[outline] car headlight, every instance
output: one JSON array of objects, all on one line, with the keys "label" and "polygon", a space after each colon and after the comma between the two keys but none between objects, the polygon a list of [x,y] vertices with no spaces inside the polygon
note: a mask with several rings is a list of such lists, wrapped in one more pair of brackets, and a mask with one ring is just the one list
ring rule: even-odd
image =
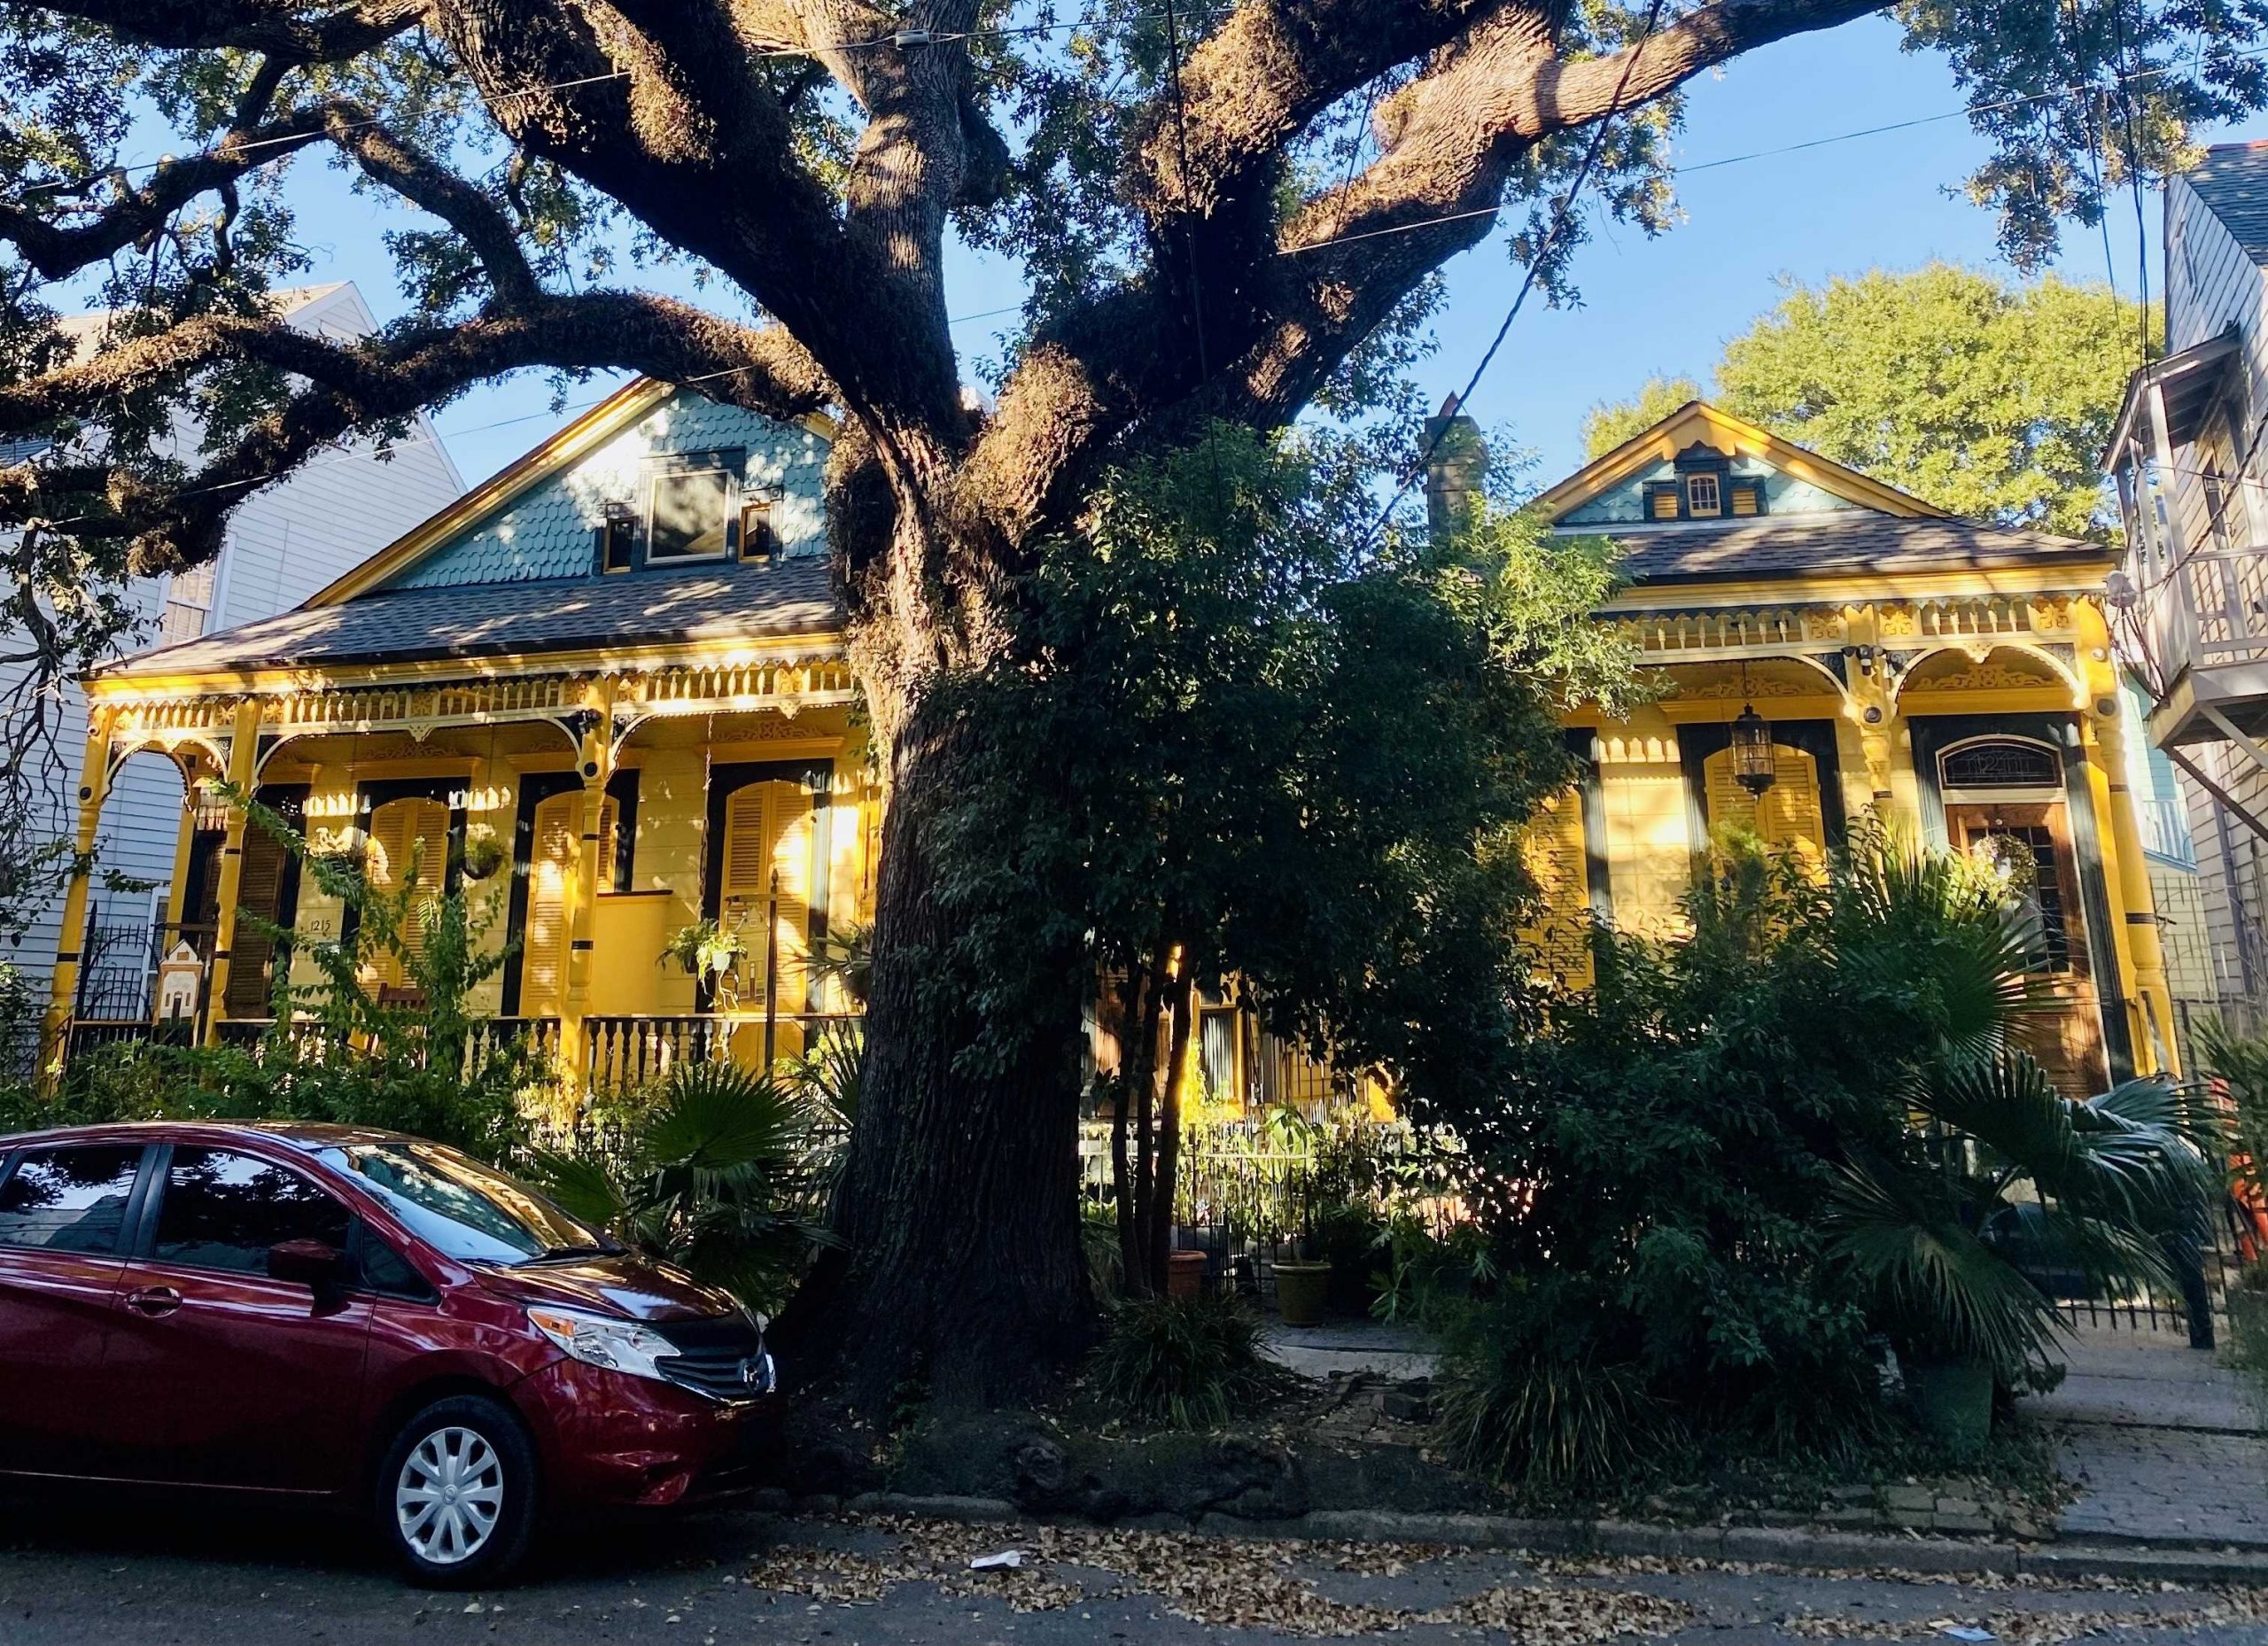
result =
[{"label": "car headlight", "polygon": [[666,1381],[666,1373],[661,1363],[680,1354],[676,1346],[650,1328],[634,1323],[548,1305],[527,1308],[529,1322],[571,1358],[586,1363],[640,1377]]}]

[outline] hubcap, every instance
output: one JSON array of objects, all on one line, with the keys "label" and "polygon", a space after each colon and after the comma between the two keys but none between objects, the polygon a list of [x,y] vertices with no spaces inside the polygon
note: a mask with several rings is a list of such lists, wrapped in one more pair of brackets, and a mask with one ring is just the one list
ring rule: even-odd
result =
[{"label": "hubcap", "polygon": [[501,1461],[487,1440],[470,1429],[453,1426],[433,1431],[410,1449],[396,1482],[394,1502],[398,1526],[406,1541],[419,1557],[434,1564],[453,1565],[473,1557],[492,1537],[503,1505],[504,1482]]}]

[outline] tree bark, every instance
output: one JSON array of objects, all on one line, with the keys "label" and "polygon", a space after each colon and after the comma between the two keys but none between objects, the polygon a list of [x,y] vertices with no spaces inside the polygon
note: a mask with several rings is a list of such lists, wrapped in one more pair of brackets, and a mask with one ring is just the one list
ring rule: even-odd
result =
[{"label": "tree bark", "polygon": [[[936,827],[949,797],[967,781],[968,743],[931,700],[913,705],[892,744],[890,792],[878,877],[866,1069],[835,1223],[844,1246],[826,1255],[781,1326],[785,1349],[812,1365],[832,1358],[855,1400],[872,1411],[914,1381],[947,1403],[986,1403],[1037,1393],[1091,1340],[1093,1301],[1078,1239],[1076,1034],[1084,976],[1076,953],[1051,970],[1060,981],[1048,998],[1021,1002],[1018,1033],[987,1035],[979,979],[951,963],[958,935],[930,894],[939,874]],[[980,1045],[998,1050],[981,1061],[967,1054]]]},{"label": "tree bark", "polygon": [[1180,1097],[1192,1042],[1196,993],[1194,981],[1185,974],[1176,979],[1173,996],[1174,1025],[1159,1109],[1157,1152],[1151,1184],[1151,1223],[1145,1247],[1155,1289],[1163,1293],[1169,1284],[1174,1205],[1181,1119]]}]

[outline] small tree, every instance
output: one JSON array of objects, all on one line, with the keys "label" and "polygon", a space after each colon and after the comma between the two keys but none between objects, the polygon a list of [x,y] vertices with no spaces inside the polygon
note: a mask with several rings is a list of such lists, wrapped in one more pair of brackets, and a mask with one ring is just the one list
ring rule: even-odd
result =
[{"label": "small tree", "polygon": [[[1124,1056],[1114,1082],[1113,1163],[1128,1290],[1162,1290],[1175,1193],[1180,1100],[1203,994],[1235,977],[1274,1027],[1355,1068],[1384,1063],[1425,1091],[1465,1074],[1471,1046],[1503,1043],[1525,992],[1526,964],[1513,936],[1532,895],[1514,837],[1534,806],[1572,779],[1556,710],[1565,697],[1626,690],[1628,658],[1584,617],[1611,586],[1601,545],[1550,540],[1528,516],[1495,513],[1438,545],[1365,544],[1363,470],[1335,454],[1218,428],[1190,452],[1115,473],[1080,531],[1052,541],[1036,574],[1035,617],[1013,657],[971,687],[959,720],[987,773],[947,814],[950,875],[940,895],[1005,1004],[1047,987],[1021,973],[1074,942],[1115,992]],[[1026,887],[1023,920],[990,924],[983,911],[1009,906],[983,895],[1006,879]]]}]

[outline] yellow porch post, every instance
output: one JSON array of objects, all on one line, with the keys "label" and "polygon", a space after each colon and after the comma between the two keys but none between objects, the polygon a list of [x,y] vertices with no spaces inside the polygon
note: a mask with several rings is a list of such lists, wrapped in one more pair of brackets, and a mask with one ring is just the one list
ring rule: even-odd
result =
[{"label": "yellow porch post", "polygon": [[2132,992],[2140,1009],[2135,1043],[2137,1073],[2180,1073],[2169,982],[2135,803],[2129,786],[2125,735],[2116,686],[2097,700],[2089,718],[2092,734],[2086,742],[2096,790],[2108,819],[2105,868],[2132,979]]},{"label": "yellow porch post", "polygon": [[[205,1043],[217,1044],[225,1003],[240,892],[244,842],[249,816],[244,805],[233,800],[229,806],[217,887],[217,910],[214,951],[209,974]],[[237,703],[229,749],[228,780],[232,788],[249,798],[257,777],[260,704],[256,698],[248,697]]]},{"label": "yellow porch post", "polygon": [[74,858],[68,878],[42,1047],[43,1062],[50,1074],[59,1074],[80,977],[89,897],[90,861],[110,778],[111,710],[90,706],[88,740],[76,794],[78,811],[74,838]]},{"label": "yellow porch post", "polygon": [[593,925],[601,866],[599,862],[603,803],[611,765],[613,684],[609,680],[594,695],[590,723],[582,734],[579,769],[584,785],[578,867],[566,889],[565,921],[570,937],[565,984],[561,1003],[560,1053],[571,1095],[579,1098],[586,1076],[586,1041],[585,1021],[588,1013],[593,963]]}]

